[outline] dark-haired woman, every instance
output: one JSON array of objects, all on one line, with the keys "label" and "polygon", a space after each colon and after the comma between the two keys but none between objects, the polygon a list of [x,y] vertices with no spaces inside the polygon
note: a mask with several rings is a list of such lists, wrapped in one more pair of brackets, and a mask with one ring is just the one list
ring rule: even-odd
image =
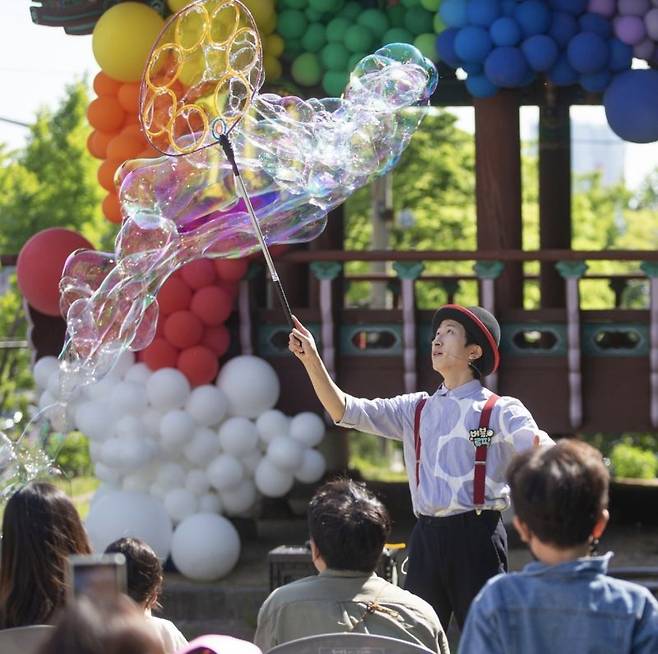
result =
[{"label": "dark-haired woman", "polygon": [[5,509],[2,528],[2,550],[0,560],[0,625],[1,629],[51,623],[55,611],[63,607],[66,593],[67,558],[71,555],[90,554],[91,550],[88,538],[76,509],[68,497],[52,484],[45,482],[30,482],[15,493],[9,500]]}]

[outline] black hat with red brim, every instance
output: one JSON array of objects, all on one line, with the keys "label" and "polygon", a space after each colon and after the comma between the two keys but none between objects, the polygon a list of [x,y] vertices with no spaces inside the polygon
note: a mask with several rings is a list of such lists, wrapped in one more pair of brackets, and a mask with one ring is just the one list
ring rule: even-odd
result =
[{"label": "black hat with red brim", "polygon": [[432,335],[434,335],[442,321],[448,319],[456,321],[464,327],[470,337],[469,341],[473,341],[482,348],[483,355],[473,363],[482,376],[490,375],[498,368],[500,357],[498,348],[500,341],[500,325],[494,316],[484,308],[475,306],[467,307],[455,304],[448,304],[439,308],[434,315],[432,323]]}]

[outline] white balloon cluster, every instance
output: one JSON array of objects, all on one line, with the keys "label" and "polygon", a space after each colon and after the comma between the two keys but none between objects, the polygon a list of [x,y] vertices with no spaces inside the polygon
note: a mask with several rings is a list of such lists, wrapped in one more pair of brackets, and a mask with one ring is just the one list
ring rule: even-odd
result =
[{"label": "white balloon cluster", "polygon": [[[163,558],[171,551],[174,562],[183,573],[197,579],[213,579],[228,573],[239,557],[240,544],[232,524],[218,515],[241,516],[252,513],[260,496],[282,497],[292,488],[295,480],[309,484],[320,479],[325,471],[325,458],[314,448],[324,438],[325,426],[319,415],[306,411],[291,418],[275,408],[281,388],[275,371],[265,360],[252,356],[239,356],[229,361],[220,372],[216,384],[191,388],[185,376],[176,369],[166,368],[153,372],[126,352],[111,373],[98,382],[83,389],[67,406],[67,412],[76,428],[88,436],[97,477],[103,482],[102,496],[92,504],[87,524],[95,549],[102,549],[114,539],[127,535],[145,538]],[[34,367],[35,382],[42,391],[39,406],[44,409],[57,401],[59,394],[59,366],[54,356],[40,359]],[[162,536],[167,530],[171,533],[172,525],[176,525],[172,540]],[[209,534],[224,535],[216,541],[208,542]],[[160,509],[148,509],[155,502]]]}]

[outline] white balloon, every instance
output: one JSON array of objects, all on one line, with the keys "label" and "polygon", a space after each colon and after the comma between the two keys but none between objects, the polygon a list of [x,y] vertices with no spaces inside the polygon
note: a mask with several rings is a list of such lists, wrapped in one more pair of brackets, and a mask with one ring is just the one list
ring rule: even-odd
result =
[{"label": "white balloon", "polygon": [[156,474],[156,482],[165,488],[179,487],[183,486],[186,476],[186,472],[182,465],[173,462],[169,462],[161,465]]},{"label": "white balloon", "polygon": [[94,468],[95,475],[100,481],[105,482],[109,484],[115,484],[119,481],[120,477],[120,473],[116,470],[112,469],[101,461],[95,463]]},{"label": "white balloon", "polygon": [[59,368],[51,373],[48,379],[46,387],[47,391],[55,398],[60,398],[62,394],[61,391],[61,378]]},{"label": "white balloon", "polygon": [[295,478],[302,483],[313,483],[319,480],[324,475],[326,468],[326,462],[324,456],[316,450],[308,448],[304,452],[303,462],[300,467],[295,473]]},{"label": "white balloon", "polygon": [[198,502],[199,508],[199,512],[204,513],[221,513],[223,509],[219,495],[212,493],[208,493],[201,496]]},{"label": "white balloon", "polygon": [[145,426],[141,419],[134,415],[125,415],[116,421],[114,432],[115,437],[123,438],[121,437],[138,439],[143,437],[146,430]]},{"label": "white balloon", "polygon": [[112,372],[111,372],[95,383],[84,386],[84,392],[89,399],[96,400],[106,401],[109,397],[113,389],[120,380],[121,379]]},{"label": "white balloon", "polygon": [[175,523],[182,521],[187,517],[195,513],[197,509],[197,499],[194,493],[185,488],[176,488],[166,493],[164,500],[164,505],[169,515]]},{"label": "white balloon", "polygon": [[89,451],[91,459],[95,462],[100,460],[102,456],[102,443],[100,442],[89,440]]},{"label": "white balloon", "polygon": [[282,435],[287,435],[289,430],[290,420],[284,413],[275,409],[266,411],[260,415],[256,421],[256,425],[261,439],[264,443],[269,443],[274,437]]},{"label": "white balloon", "polygon": [[59,371],[59,362],[57,358],[53,356],[46,356],[39,359],[35,364],[33,370],[33,375],[38,388],[43,389],[47,388],[48,381],[52,374]]},{"label": "white balloon", "polygon": [[191,441],[185,444],[183,452],[189,462],[199,465],[206,465],[208,461],[212,461],[220,452],[220,446],[218,434],[210,429],[202,427],[196,430]]},{"label": "white balloon", "polygon": [[272,366],[264,360],[254,356],[243,355],[233,358],[224,365],[219,374],[216,385],[227,395],[229,402],[229,414],[237,416],[255,418],[274,406],[278,400],[280,391],[280,386],[278,378]]},{"label": "white balloon", "polygon": [[100,461],[105,465],[114,469],[120,469],[123,465],[123,461],[121,441],[117,438],[110,438],[102,444]]},{"label": "white balloon", "polygon": [[147,398],[144,386],[135,382],[125,381],[120,381],[115,385],[110,394],[109,400],[112,410],[119,416],[127,414],[131,414],[138,415],[143,413],[147,406]]},{"label": "white balloon", "polygon": [[124,376],[124,380],[145,385],[150,377],[152,373],[146,364],[140,362],[131,366],[126,372]]},{"label": "white balloon", "polygon": [[281,497],[287,493],[292,487],[294,482],[294,478],[292,474],[277,467],[266,457],[259,464],[256,470],[254,479],[257,489],[263,494],[269,497]]},{"label": "white balloon", "polygon": [[259,439],[257,429],[253,422],[246,418],[242,417],[233,417],[226,420],[219,429],[219,441],[223,451],[234,456],[239,457],[247,455],[257,447]]},{"label": "white balloon", "polygon": [[202,470],[190,470],[187,474],[185,484],[185,488],[198,496],[201,496],[209,492],[210,484],[206,472]]},{"label": "white balloon", "polygon": [[91,440],[102,441],[110,437],[114,427],[115,418],[108,404],[99,400],[92,400],[80,404],[75,411],[75,424],[77,428]]},{"label": "white balloon", "polygon": [[204,426],[213,426],[219,424],[226,415],[228,407],[228,399],[224,393],[214,385],[204,385],[196,388],[191,392],[186,404],[186,409],[198,424]]},{"label": "white balloon", "polygon": [[207,474],[210,483],[215,489],[220,491],[237,486],[242,480],[244,476],[244,470],[243,466],[239,460],[233,456],[226,454],[221,454],[212,461],[208,467]]},{"label": "white balloon", "polygon": [[258,449],[256,449],[246,456],[241,458],[241,462],[242,462],[247,472],[248,472],[252,478],[256,469],[263,457],[263,453]]},{"label": "white balloon", "polygon": [[171,553],[174,564],[183,575],[195,580],[210,581],[222,578],[230,572],[238,561],[240,553],[240,540],[236,529],[226,518],[210,513],[201,513],[189,517],[182,521],[175,530],[171,544]]},{"label": "white balloon", "polygon": [[148,543],[154,550],[160,559],[166,559],[170,550],[172,535],[172,525],[171,520],[161,501],[144,493],[121,491],[114,491],[104,494],[91,508],[85,524],[95,552],[102,552],[113,541],[122,537],[140,538]]},{"label": "white balloon", "polygon": [[283,470],[291,472],[295,472],[302,464],[305,447],[300,443],[286,436],[276,436],[270,443],[267,450],[266,456],[274,465]]},{"label": "white balloon", "polygon": [[169,452],[176,452],[180,450],[185,443],[192,439],[196,426],[192,417],[187,411],[176,409],[168,412],[163,416],[160,425],[160,432],[161,442],[164,449]]},{"label": "white balloon", "polygon": [[140,417],[146,428],[146,430],[151,436],[159,438],[160,434],[160,425],[163,415],[162,413],[152,408],[147,408]]},{"label": "white balloon", "polygon": [[145,492],[145,493],[150,491],[150,480],[137,472],[135,472],[125,476],[123,480],[122,487],[125,491]]},{"label": "white balloon", "polygon": [[309,447],[314,447],[320,443],[324,437],[326,431],[324,422],[317,414],[310,412],[302,412],[292,418],[289,434],[292,438]]},{"label": "white balloon", "polygon": [[164,411],[183,407],[185,404],[190,394],[190,384],[182,372],[172,368],[163,368],[153,373],[146,383],[146,390],[149,402],[155,408]]},{"label": "white balloon", "polygon": [[258,498],[258,494],[255,484],[249,479],[244,479],[238,486],[221,492],[220,496],[225,513],[230,516],[239,515],[244,513],[253,507]]},{"label": "white balloon", "polygon": [[149,493],[154,497],[163,500],[168,491],[169,490],[157,482],[155,482],[150,486]]}]

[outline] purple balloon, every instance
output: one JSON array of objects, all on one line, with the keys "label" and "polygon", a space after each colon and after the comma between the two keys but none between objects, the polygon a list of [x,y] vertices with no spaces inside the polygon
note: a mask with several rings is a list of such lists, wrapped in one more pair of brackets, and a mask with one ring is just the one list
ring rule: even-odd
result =
[{"label": "purple balloon", "polygon": [[620,40],[630,45],[636,45],[645,39],[647,34],[643,20],[636,16],[617,16],[614,20],[614,29],[615,33]]},{"label": "purple balloon", "polygon": [[656,49],[656,44],[650,39],[645,39],[640,43],[634,46],[633,50],[635,58],[642,59],[649,61],[652,57]]},{"label": "purple balloon", "polygon": [[588,9],[589,12],[596,13],[608,17],[612,17],[615,13],[616,8],[616,4],[615,0],[589,0]]},{"label": "purple balloon", "polygon": [[644,16],[647,12],[649,10],[650,4],[649,0],[618,0],[617,12],[621,15],[630,16]]},{"label": "purple balloon", "polygon": [[655,41],[658,41],[658,8],[653,8],[646,14],[645,19],[645,27],[649,37]]}]

